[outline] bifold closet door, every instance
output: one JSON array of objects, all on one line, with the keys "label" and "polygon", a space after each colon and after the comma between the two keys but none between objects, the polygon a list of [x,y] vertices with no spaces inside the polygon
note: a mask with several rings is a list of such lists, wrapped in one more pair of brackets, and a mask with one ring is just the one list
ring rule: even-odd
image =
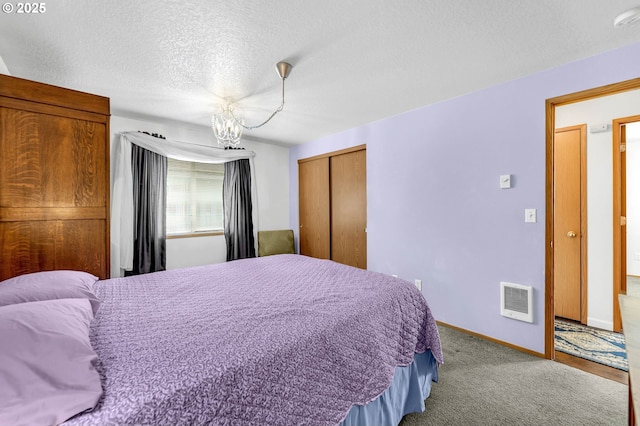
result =
[{"label": "bifold closet door", "polygon": [[366,149],[338,155],[330,157],[331,209],[331,259],[337,262],[363,269],[367,269],[367,245],[366,222],[367,218],[366,193]]},{"label": "bifold closet door", "polygon": [[299,162],[299,222],[300,254],[323,259],[329,259],[331,255],[330,250],[330,202],[329,169],[329,157]]},{"label": "bifold closet door", "polygon": [[364,145],[345,150],[328,153],[321,156],[298,160],[299,172],[299,226],[300,254],[334,261],[363,269],[367,269],[367,243],[366,224],[367,220],[366,183],[366,149]]}]

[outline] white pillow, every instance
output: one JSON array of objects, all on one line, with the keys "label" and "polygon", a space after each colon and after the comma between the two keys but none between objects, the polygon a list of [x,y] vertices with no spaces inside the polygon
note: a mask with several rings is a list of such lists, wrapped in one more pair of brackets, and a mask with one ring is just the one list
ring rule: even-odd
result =
[{"label": "white pillow", "polygon": [[102,394],[101,379],[94,366],[98,359],[89,341],[89,327],[93,314],[89,299],[61,299],[14,304],[0,307],[0,394],[0,425],[56,425],[77,414],[94,407]]},{"label": "white pillow", "polygon": [[94,315],[98,310],[100,303],[99,299],[93,292],[93,285],[99,278],[83,271],[63,270],[53,270],[26,274],[14,277],[0,282],[0,306],[18,303],[67,298],[87,298],[91,303]]}]

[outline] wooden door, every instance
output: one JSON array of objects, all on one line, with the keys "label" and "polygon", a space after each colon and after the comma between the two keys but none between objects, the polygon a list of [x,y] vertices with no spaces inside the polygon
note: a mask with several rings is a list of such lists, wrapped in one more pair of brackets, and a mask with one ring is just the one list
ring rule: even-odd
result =
[{"label": "wooden door", "polygon": [[299,161],[299,222],[300,254],[323,259],[330,259],[330,204],[329,169],[329,157],[318,158],[318,159]]},{"label": "wooden door", "polygon": [[330,165],[331,199],[331,257],[334,261],[363,269],[367,269],[366,206],[366,150],[360,150],[331,157]]},{"label": "wooden door", "polygon": [[[640,122],[640,115],[614,119],[613,122],[613,217],[613,330],[619,333],[622,329],[622,323],[618,298],[618,294],[627,294],[627,219],[634,221],[635,217],[627,217],[627,190],[626,131],[626,125]],[[638,188],[630,188],[632,192]]]},{"label": "wooden door", "polygon": [[554,256],[554,295],[556,316],[586,323],[586,252],[585,248],[586,236],[585,228],[586,222],[585,152],[586,146],[586,125],[579,125],[556,130],[554,144],[554,236],[553,240]]},{"label": "wooden door", "polygon": [[618,299],[618,293],[626,294],[627,268],[627,206],[626,197],[627,193],[626,166],[626,125],[622,125],[620,131],[620,146],[619,150],[620,162],[620,230],[621,237],[620,250],[620,292],[614,293],[614,299]]}]

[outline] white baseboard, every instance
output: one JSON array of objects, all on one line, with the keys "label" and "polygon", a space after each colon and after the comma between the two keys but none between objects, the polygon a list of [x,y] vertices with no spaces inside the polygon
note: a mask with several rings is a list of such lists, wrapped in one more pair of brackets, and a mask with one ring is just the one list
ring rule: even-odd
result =
[{"label": "white baseboard", "polygon": [[613,331],[613,323],[610,321],[604,321],[599,319],[593,318],[588,318],[587,320],[587,324],[588,326],[597,328],[610,331]]}]

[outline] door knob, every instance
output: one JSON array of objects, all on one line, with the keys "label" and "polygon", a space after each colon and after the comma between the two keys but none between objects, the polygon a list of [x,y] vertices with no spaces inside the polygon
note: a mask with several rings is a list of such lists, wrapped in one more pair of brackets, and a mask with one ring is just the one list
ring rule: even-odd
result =
[{"label": "door knob", "polygon": [[575,238],[577,234],[573,231],[569,231],[568,233],[567,231],[567,236],[571,238]]}]

